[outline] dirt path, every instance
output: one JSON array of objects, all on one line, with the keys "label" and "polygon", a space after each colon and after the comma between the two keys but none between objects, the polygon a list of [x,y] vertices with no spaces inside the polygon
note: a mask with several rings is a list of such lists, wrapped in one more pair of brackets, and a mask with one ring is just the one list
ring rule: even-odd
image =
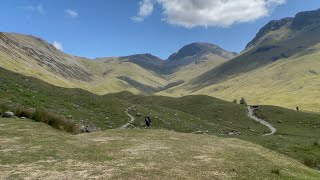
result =
[{"label": "dirt path", "polygon": [[130,110],[136,106],[132,106],[128,108],[128,110],[127,108],[125,112],[130,119],[130,121],[126,124],[121,127],[123,129],[124,129],[128,128],[130,124],[132,124],[135,120],[135,119],[130,113],[129,115],[129,110]]},{"label": "dirt path", "polygon": [[262,136],[268,136],[272,135],[276,133],[277,129],[271,125],[271,124],[266,121],[262,119],[261,119],[254,114],[254,112],[255,108],[250,106],[248,106],[248,116],[252,119],[262,124],[263,125],[268,127],[271,131],[271,133],[265,134]]}]

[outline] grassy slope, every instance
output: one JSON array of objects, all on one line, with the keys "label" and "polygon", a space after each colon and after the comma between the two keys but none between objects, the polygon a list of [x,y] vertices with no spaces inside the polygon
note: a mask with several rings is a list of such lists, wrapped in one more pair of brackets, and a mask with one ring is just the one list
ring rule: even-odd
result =
[{"label": "grassy slope", "polygon": [[262,106],[257,113],[258,115],[267,120],[276,127],[278,131],[277,131],[276,135],[268,137],[245,137],[249,140],[261,144],[270,149],[275,150],[287,155],[295,158],[311,166],[320,170],[320,118],[319,114],[314,114],[308,113],[298,112],[277,107],[269,106]]},{"label": "grassy slope", "polygon": [[[240,136],[251,136],[260,135],[269,130],[268,129],[256,123],[247,117],[246,107],[227,102],[207,96],[190,96],[179,98],[175,98],[156,96],[124,96],[122,95],[118,98],[123,98],[132,103],[137,103],[135,109],[131,110],[132,114],[142,113],[145,115],[149,115],[155,121],[152,124],[153,128],[167,129],[182,132],[190,132],[201,131],[216,135],[227,135],[232,132],[240,132]],[[144,122],[144,116],[140,117],[136,116],[136,126],[141,126]],[[255,129],[255,132],[251,131]]]},{"label": "grassy slope", "polygon": [[289,59],[283,59],[265,67],[241,75],[233,79],[211,86],[194,93],[197,94],[207,94],[227,100],[238,99],[242,97],[245,97],[249,103],[254,104],[277,105],[292,109],[299,105],[302,110],[311,111],[320,111],[320,83],[318,80],[320,77],[319,59],[320,51],[320,45],[310,48],[314,49],[315,53],[297,56]]},{"label": "grassy slope", "polygon": [[[107,58],[96,60],[91,60],[66,54],[58,50],[48,43],[38,38],[26,35],[5,33],[0,33],[0,67],[25,75],[35,77],[42,80],[60,87],[75,88],[80,88],[98,94],[104,94],[125,91],[129,91],[136,94],[143,93],[147,94],[160,91],[170,83],[178,81],[187,81],[197,76],[213,67],[225,62],[220,56],[208,55],[208,57],[200,57],[202,63],[196,65],[192,64],[185,67],[180,68],[172,74],[166,75],[157,72],[157,73],[147,67],[139,66],[138,63],[130,62],[126,59],[112,58]],[[130,81],[123,79],[118,78],[123,77],[130,78]]]},{"label": "grassy slope", "polygon": [[[297,158],[298,154],[305,154],[305,158],[314,158],[315,148],[310,148],[310,143],[304,144],[300,144],[294,140],[284,143],[277,143],[283,141],[284,135],[270,138],[263,138],[261,135],[269,131],[267,128],[253,121],[246,116],[246,107],[227,102],[206,96],[192,96],[180,98],[174,98],[155,96],[139,96],[128,93],[111,94],[104,96],[100,96],[78,89],[67,89],[56,87],[33,78],[21,76],[3,69],[0,69],[0,87],[7,89],[5,90],[0,89],[0,96],[1,102],[8,104],[14,104],[18,103],[33,108],[41,107],[62,115],[72,115],[75,121],[79,121],[83,120],[97,125],[103,129],[109,129],[118,128],[130,121],[124,111],[133,105],[136,107],[129,112],[136,116],[135,127],[144,127],[144,116],[151,114],[152,121],[152,128],[157,129],[163,129],[189,133],[198,131],[207,132],[208,134],[231,137],[236,137],[256,142],[266,147],[271,148],[270,144],[276,144],[280,148],[274,149],[282,153],[285,153]],[[298,137],[306,131],[319,134],[314,128],[310,126],[302,129],[291,137]],[[314,117],[310,121],[314,123],[318,122],[317,115],[310,114]],[[304,148],[309,148],[309,152],[306,154]],[[303,137],[300,140],[302,141],[308,137]],[[270,111],[266,109],[266,114]],[[137,115],[142,113],[142,117]],[[293,122],[298,122],[298,119]],[[318,138],[315,135],[314,139]],[[293,148],[300,147],[300,149]],[[239,136],[235,135],[239,133]]]},{"label": "grassy slope", "polygon": [[[259,46],[249,49],[241,55],[207,72],[195,79],[193,83],[186,84],[177,88],[173,88],[161,95],[177,96],[193,94],[204,94],[230,101],[244,97],[252,104],[258,104],[273,105],[291,108],[298,106],[307,111],[320,111],[319,90],[320,85],[318,80],[320,72],[319,65],[319,61],[320,47],[318,35],[320,31],[319,24],[311,25],[300,31],[291,31],[284,27],[276,31],[272,31],[265,35],[268,41],[264,40]],[[268,39],[269,35],[274,38]],[[264,48],[259,50],[260,46]],[[271,49],[265,48],[270,47]]]},{"label": "grassy slope", "polygon": [[[17,179],[21,178],[42,179],[116,179],[232,179],[320,179],[319,171],[312,170],[289,158],[248,142],[235,139],[227,139],[204,135],[184,134],[158,130],[111,130],[102,132],[72,136],[53,129],[41,123],[37,123],[26,120],[0,119],[1,130],[0,135],[0,179]],[[271,173],[272,170],[280,170],[280,174]]]},{"label": "grassy slope", "polygon": [[[33,78],[28,78],[2,69],[0,72],[0,86],[7,90],[0,90],[0,99],[8,102],[19,103],[28,107],[36,108],[41,107],[66,116],[71,115],[78,121],[83,120],[94,123],[103,129],[116,128],[120,127],[128,121],[128,118],[124,112],[128,107],[134,105],[145,114],[151,113],[158,114],[165,123],[159,123],[158,128],[163,128],[185,132],[194,132],[199,130],[203,131],[207,130],[214,134],[228,128],[228,129],[240,131],[244,134],[258,134],[262,133],[267,129],[251,121],[246,115],[245,107],[222,101],[214,98],[208,97],[201,98],[193,97],[191,102],[188,98],[183,98],[179,99],[150,96],[135,96],[129,93],[112,94],[103,96],[99,96],[79,89],[68,89],[56,87]],[[202,113],[192,113],[188,112],[183,109],[177,109],[178,104],[186,103],[186,106],[193,105],[188,102],[196,104],[204,102],[203,109],[210,112],[207,118],[198,115]],[[193,124],[193,126],[177,121],[177,117]],[[253,128],[257,132],[250,132],[249,127]],[[165,109],[166,115],[163,114],[163,109]],[[166,105],[170,101],[171,106]],[[234,118],[235,115],[239,118]],[[171,124],[177,124],[174,126]],[[146,106],[145,101],[148,105]]]}]

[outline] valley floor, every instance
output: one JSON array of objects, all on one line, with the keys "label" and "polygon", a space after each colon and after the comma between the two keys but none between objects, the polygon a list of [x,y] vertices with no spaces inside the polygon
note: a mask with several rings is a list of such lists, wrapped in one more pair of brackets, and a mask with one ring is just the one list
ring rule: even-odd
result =
[{"label": "valley floor", "polygon": [[117,129],[88,134],[72,135],[56,130],[42,123],[38,123],[27,120],[5,119],[0,119],[0,179],[102,179],[219,179],[320,179],[320,171],[313,170],[290,158],[249,142],[230,138],[222,138],[206,135],[199,135],[160,130],[147,130],[139,129],[127,130]]}]

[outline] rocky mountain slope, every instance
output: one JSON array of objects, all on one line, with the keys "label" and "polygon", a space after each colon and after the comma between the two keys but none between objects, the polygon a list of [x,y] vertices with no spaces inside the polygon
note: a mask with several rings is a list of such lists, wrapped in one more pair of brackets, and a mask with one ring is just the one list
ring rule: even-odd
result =
[{"label": "rocky mountain slope", "polygon": [[281,20],[272,21],[262,28],[251,42],[249,42],[245,50],[237,57],[217,67],[213,68],[209,71],[192,80],[188,83],[178,88],[174,88],[161,93],[167,95],[192,94],[206,94],[228,100],[238,99],[244,96],[251,104],[265,104],[278,105],[290,108],[301,106],[305,110],[320,111],[318,97],[320,89],[319,76],[320,69],[318,69],[320,48],[320,10],[299,13],[293,18],[285,18]]},{"label": "rocky mountain slope", "polygon": [[[36,77],[58,86],[73,88],[81,88],[99,94],[104,94],[125,91],[142,94],[147,94],[154,93],[182,84],[215,66],[221,64],[234,57],[235,54],[224,50],[214,45],[203,43],[196,43],[188,45],[178,52],[176,57],[171,56],[169,60],[163,60],[150,54],[139,54],[125,57],[103,58],[92,60],[66,54],[58,50],[52,45],[39,38],[31,36],[11,33],[0,33],[0,66],[9,70],[25,75]],[[187,49],[193,49],[192,54],[184,54]]]}]

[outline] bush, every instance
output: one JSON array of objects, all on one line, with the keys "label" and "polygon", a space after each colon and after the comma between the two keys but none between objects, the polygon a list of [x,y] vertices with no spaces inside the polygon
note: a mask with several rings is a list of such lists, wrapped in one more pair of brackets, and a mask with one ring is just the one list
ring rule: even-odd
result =
[{"label": "bush", "polygon": [[314,158],[307,158],[309,159],[305,159],[304,162],[305,165],[311,168],[316,168],[319,164],[319,162]]},{"label": "bush", "polygon": [[31,118],[33,114],[33,110],[20,106],[19,105],[16,109],[15,107],[15,115],[18,117],[22,117]]},{"label": "bush", "polygon": [[37,109],[34,113],[32,117],[32,119],[38,122],[42,122],[47,124],[57,129],[66,131],[67,132],[76,134],[80,133],[80,129],[79,127],[76,123],[71,120],[67,119],[64,117],[56,115],[52,113],[46,111],[42,109]]},{"label": "bush", "polygon": [[238,102],[236,98],[235,100],[234,98],[233,103],[238,104]]},{"label": "bush", "polygon": [[320,139],[319,141],[315,141],[314,144],[314,146],[320,146]]},{"label": "bush", "polygon": [[245,99],[243,98],[241,98],[240,103],[242,105],[247,105],[247,103]]},{"label": "bush", "polygon": [[0,113],[2,114],[7,111],[9,110],[9,106],[5,104],[1,103],[3,104],[0,104]]},{"label": "bush", "polygon": [[278,175],[280,174],[280,170],[278,169],[273,169],[272,168],[271,173]]}]

